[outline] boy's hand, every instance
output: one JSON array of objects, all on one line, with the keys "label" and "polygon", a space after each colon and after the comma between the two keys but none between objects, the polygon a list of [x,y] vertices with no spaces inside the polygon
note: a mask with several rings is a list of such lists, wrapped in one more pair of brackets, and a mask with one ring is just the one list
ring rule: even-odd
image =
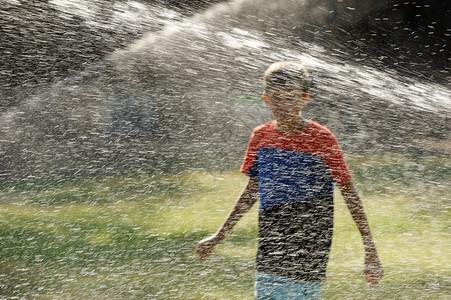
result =
[{"label": "boy's hand", "polygon": [[198,243],[196,248],[196,252],[199,256],[201,261],[205,259],[206,257],[212,253],[212,249],[222,241],[222,240],[218,235],[214,235],[202,240]]},{"label": "boy's hand", "polygon": [[364,265],[365,273],[368,283],[369,286],[373,286],[379,283],[383,276],[384,271],[381,263],[376,252],[374,251],[368,251],[366,252]]},{"label": "boy's hand", "polygon": [[196,248],[196,252],[199,256],[201,260],[204,260],[207,256],[211,254],[214,247],[220,243],[221,243],[227,234],[244,214],[249,211],[249,210],[258,199],[258,178],[249,178],[248,183],[238,199],[229,215],[224,223],[218,230],[215,234],[207,238],[202,240],[198,243]]}]

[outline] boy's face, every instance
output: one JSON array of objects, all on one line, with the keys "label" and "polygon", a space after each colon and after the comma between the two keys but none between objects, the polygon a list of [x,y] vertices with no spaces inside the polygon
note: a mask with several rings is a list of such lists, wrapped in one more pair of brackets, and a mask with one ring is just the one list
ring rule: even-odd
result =
[{"label": "boy's face", "polygon": [[272,111],[276,119],[280,121],[289,120],[294,118],[298,119],[300,113],[304,107],[306,105],[307,101],[302,90],[298,88],[274,88],[266,91],[266,95],[268,100],[268,104]]}]

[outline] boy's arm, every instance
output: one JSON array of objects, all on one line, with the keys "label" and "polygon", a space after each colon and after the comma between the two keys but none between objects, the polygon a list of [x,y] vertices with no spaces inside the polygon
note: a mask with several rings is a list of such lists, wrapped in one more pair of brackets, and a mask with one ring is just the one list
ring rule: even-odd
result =
[{"label": "boy's arm", "polygon": [[215,234],[203,240],[198,243],[196,248],[196,252],[200,257],[201,260],[205,259],[208,255],[212,253],[212,249],[217,245],[224,239],[227,234],[245,213],[249,211],[249,210],[258,199],[258,179],[249,178],[247,185],[243,191],[238,199],[229,215],[222,226],[218,230]]},{"label": "boy's arm", "polygon": [[365,251],[365,274],[370,285],[377,284],[383,276],[383,268],[378,256],[375,245],[373,241],[366,215],[362,203],[356,190],[353,185],[352,181],[350,179],[339,187],[345,202],[358,228],[362,237]]}]

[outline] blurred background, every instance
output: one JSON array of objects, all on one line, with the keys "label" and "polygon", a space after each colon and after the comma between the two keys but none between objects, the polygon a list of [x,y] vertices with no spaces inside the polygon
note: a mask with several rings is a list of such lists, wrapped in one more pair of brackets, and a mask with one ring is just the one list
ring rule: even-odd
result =
[{"label": "blurred background", "polygon": [[[1,19],[0,119],[2,138],[0,142],[2,179],[46,175],[65,176],[142,169],[168,169],[186,167],[225,168],[239,164],[251,129],[271,117],[260,100],[261,75],[273,60],[300,59],[310,68],[313,76],[312,100],[307,112],[310,117],[331,127],[345,148],[354,149],[402,147],[401,151],[429,150],[449,153],[450,4],[446,1],[277,1],[138,1],[3,1]],[[209,159],[198,160],[199,153]]]},{"label": "blurred background", "polygon": [[255,207],[239,224],[209,260],[201,264],[192,252],[196,243],[219,227],[247,180],[238,171],[252,128],[273,118],[261,99],[263,71],[274,61],[290,59],[302,60],[312,74],[311,99],[303,115],[331,128],[339,140],[365,206],[386,274],[379,289],[367,289],[362,270],[363,254],[360,237],[339,194],[336,198],[334,239],[322,299],[449,299],[451,271],[449,234],[451,179],[450,1],[298,0],[175,1],[0,0],[0,299],[252,299],[257,228]]}]

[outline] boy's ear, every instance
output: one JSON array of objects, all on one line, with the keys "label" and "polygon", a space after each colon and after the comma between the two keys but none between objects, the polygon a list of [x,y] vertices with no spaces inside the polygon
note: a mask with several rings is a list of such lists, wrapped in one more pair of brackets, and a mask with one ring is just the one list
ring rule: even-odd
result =
[{"label": "boy's ear", "polygon": [[267,95],[265,94],[267,93],[263,93],[262,96],[262,97],[267,105],[269,105],[269,99]]}]

